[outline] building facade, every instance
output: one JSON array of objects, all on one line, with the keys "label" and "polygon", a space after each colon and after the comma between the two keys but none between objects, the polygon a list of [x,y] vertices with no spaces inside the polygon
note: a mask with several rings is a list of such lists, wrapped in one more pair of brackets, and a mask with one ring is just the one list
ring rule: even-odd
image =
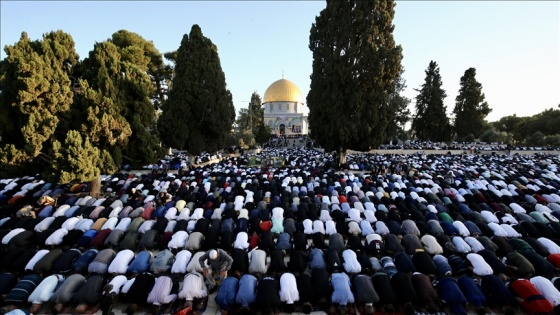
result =
[{"label": "building facade", "polygon": [[280,136],[305,135],[309,135],[308,114],[309,110],[304,103],[304,99],[298,87],[290,81],[283,78],[276,81],[269,86],[265,92],[263,101],[264,113],[264,123],[270,127],[272,134]]}]

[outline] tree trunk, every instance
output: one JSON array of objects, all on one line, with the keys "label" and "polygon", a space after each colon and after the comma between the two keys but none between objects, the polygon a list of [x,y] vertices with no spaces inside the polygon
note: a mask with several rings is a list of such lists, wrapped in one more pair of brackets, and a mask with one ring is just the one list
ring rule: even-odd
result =
[{"label": "tree trunk", "polygon": [[339,167],[344,164],[346,163],[346,157],[347,153],[346,149],[341,148],[337,151],[339,163]]},{"label": "tree trunk", "polygon": [[90,190],[90,196],[94,198],[99,199],[101,194],[101,177],[99,176],[91,180],[90,185],[91,189]]}]

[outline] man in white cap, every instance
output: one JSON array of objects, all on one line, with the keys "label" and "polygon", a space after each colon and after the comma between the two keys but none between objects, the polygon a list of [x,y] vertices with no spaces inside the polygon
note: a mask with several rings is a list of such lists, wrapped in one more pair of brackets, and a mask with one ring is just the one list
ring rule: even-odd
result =
[{"label": "man in white cap", "polygon": [[225,251],[221,249],[213,249],[208,251],[203,255],[199,258],[199,262],[203,269],[203,274],[208,282],[208,287],[209,291],[214,291],[216,284],[215,279],[213,274],[215,273],[220,275],[219,280],[223,279],[227,277],[227,271],[232,267],[233,260],[229,254]]}]

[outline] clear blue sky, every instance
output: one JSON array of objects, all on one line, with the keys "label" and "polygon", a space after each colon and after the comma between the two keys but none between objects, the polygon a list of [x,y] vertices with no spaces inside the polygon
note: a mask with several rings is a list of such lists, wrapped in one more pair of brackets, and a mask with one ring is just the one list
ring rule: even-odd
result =
[{"label": "clear blue sky", "polygon": [[[178,49],[184,34],[188,33],[193,24],[199,24],[205,36],[211,39],[218,49],[227,84],[233,95],[236,110],[245,107],[253,91],[257,91],[262,97],[267,87],[282,76],[298,85],[305,97],[309,89],[312,59],[308,46],[309,30],[316,17],[325,6],[325,1],[219,1],[215,2],[171,1],[114,1],[0,1],[0,43],[2,47],[16,43],[24,30],[33,39],[40,39],[43,33],[60,29],[72,35],[81,58],[85,58],[95,43],[109,39],[111,34],[121,29],[132,31],[153,42],[162,53]],[[397,1],[395,21],[395,41],[403,47],[405,75],[408,87],[404,94],[413,100],[425,76],[424,72],[431,60],[435,60],[440,66],[444,88],[449,96],[445,100],[448,112],[452,111],[459,86],[459,80],[467,68],[475,67],[488,102],[493,111],[487,118],[492,121],[514,113],[520,116],[532,115],[560,104],[560,3],[555,1]],[[0,55],[2,59],[6,57],[3,49]]]}]

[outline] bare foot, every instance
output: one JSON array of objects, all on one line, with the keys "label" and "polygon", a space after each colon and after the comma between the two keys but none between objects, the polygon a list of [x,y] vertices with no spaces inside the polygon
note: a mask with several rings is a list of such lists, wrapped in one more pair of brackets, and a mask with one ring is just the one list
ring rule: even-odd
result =
[{"label": "bare foot", "polygon": [[75,312],[79,314],[83,314],[86,313],[87,307],[87,305],[85,304],[81,304],[79,305],[75,308]]}]

